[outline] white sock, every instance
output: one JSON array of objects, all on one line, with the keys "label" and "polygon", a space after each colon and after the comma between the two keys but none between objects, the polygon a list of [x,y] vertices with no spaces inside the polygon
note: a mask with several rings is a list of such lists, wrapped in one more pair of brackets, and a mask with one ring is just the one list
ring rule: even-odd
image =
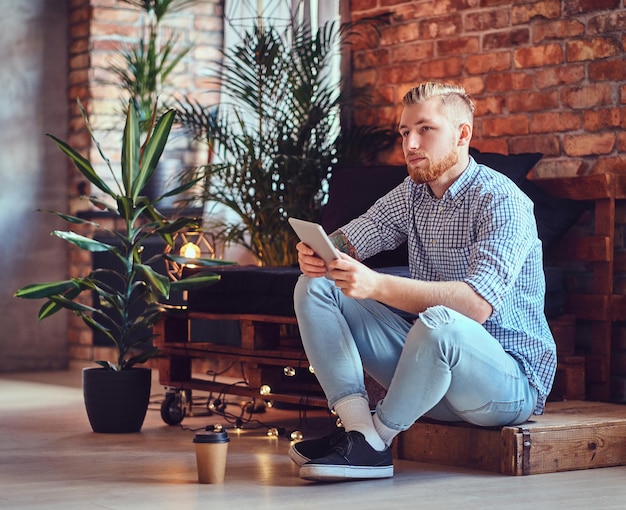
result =
[{"label": "white sock", "polygon": [[377,413],[373,417],[373,424],[377,433],[382,440],[386,446],[390,446],[392,442],[396,435],[398,435],[400,431],[390,428],[383,424],[379,419]]},{"label": "white sock", "polygon": [[352,395],[343,398],[335,404],[334,409],[341,421],[346,431],[357,431],[362,433],[367,441],[375,450],[380,451],[385,449],[386,445],[375,429],[368,401],[360,395]]}]

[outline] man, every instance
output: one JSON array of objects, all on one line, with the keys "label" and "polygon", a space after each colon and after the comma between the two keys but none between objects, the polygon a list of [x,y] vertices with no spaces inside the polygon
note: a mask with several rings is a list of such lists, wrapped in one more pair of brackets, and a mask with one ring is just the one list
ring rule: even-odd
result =
[{"label": "man", "polygon": [[[556,349],[543,311],[545,287],[541,250],[530,200],[507,177],[474,161],[469,155],[474,105],[462,87],[436,83],[422,83],[405,94],[399,129],[409,177],[360,216],[330,236],[340,252],[340,259],[326,264],[303,242],[297,245],[301,275],[294,293],[295,308],[305,351],[328,401],[341,420],[344,430],[328,437],[293,444],[288,454],[300,467],[300,477],[313,480],[340,480],[389,477],[394,474],[390,446],[394,437],[424,415],[440,420],[470,422],[484,427],[524,423],[532,414],[541,414],[556,371]],[[392,249],[408,240],[410,279],[379,273],[358,262],[381,251]],[[364,385],[363,369],[388,390],[372,415]],[[398,309],[417,316],[413,323],[397,314]]]}]

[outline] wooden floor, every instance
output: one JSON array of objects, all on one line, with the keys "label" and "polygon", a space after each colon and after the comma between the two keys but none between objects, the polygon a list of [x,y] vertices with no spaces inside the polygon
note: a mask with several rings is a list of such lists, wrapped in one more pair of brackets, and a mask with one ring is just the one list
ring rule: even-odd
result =
[{"label": "wooden floor", "polygon": [[[534,509],[626,509],[626,467],[619,467],[517,477],[397,460],[393,479],[332,484],[317,484],[298,479],[296,468],[287,457],[288,439],[267,438],[265,427],[236,434],[232,430],[225,483],[222,487],[197,484],[192,431],[165,425],[160,417],[158,401],[163,395],[158,384],[153,385],[154,400],[141,433],[124,435],[92,434],[84,411],[80,386],[80,366],[66,372],[27,374],[0,374],[0,509],[176,509],[215,508],[257,510],[282,508],[397,509]],[[295,411],[272,410],[256,416],[266,424],[295,428],[299,426],[312,438],[315,432],[309,429],[331,427],[330,419],[319,413],[309,414],[306,428]],[[182,425],[188,429],[201,428],[223,420],[212,417],[185,418]]]}]

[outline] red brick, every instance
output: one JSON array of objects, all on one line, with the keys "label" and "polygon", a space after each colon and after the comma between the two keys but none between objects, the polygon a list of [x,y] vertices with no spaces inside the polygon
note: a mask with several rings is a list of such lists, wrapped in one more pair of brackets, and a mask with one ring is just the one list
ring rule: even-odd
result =
[{"label": "red brick", "polygon": [[432,41],[420,42],[412,44],[405,44],[397,46],[391,49],[390,61],[392,64],[406,62],[423,61],[432,58],[434,54],[434,47]]},{"label": "red brick", "polygon": [[486,118],[482,120],[483,133],[494,137],[506,135],[515,136],[528,134],[528,118],[524,115],[512,115],[502,118]]},{"label": "red brick", "polygon": [[451,15],[443,17],[435,17],[420,22],[420,35],[424,38],[438,38],[462,33],[463,28],[461,18],[459,15]]},{"label": "red brick", "polygon": [[485,90],[485,83],[482,77],[476,76],[461,79],[460,83],[464,88],[468,94],[473,97],[478,95],[482,95]]},{"label": "red brick", "polygon": [[419,41],[419,25],[415,21],[410,23],[396,24],[390,27],[384,27],[381,32],[380,44],[385,46],[390,45],[398,45],[404,43]]},{"label": "red brick", "polygon": [[561,13],[560,2],[559,0],[546,0],[522,5],[516,5],[512,7],[512,22],[514,25],[527,23],[534,18],[539,18],[554,19],[559,17]]},{"label": "red brick", "polygon": [[498,52],[496,53],[489,53],[473,55],[466,58],[465,67],[469,74],[481,74],[509,70],[511,67],[511,56],[509,52]]},{"label": "red brick", "polygon": [[612,86],[608,84],[592,84],[592,85],[576,87],[563,90],[561,94],[564,105],[576,109],[584,109],[612,104]]},{"label": "red brick", "polygon": [[605,154],[609,154],[614,149],[616,138],[614,133],[604,133],[601,134],[565,135],[563,141],[563,149],[565,153],[570,156],[588,156]]},{"label": "red brick", "polygon": [[563,16],[571,16],[595,11],[608,10],[617,10],[620,6],[620,0],[563,0]]},{"label": "red brick", "polygon": [[585,130],[590,132],[603,131],[613,128],[617,128],[626,129],[626,107],[624,108],[613,108],[594,110],[587,110],[584,114],[584,126]]},{"label": "red brick", "polygon": [[377,0],[351,0],[351,9],[354,14],[360,11],[365,11],[373,9],[377,7]]},{"label": "red brick", "polygon": [[590,34],[605,34],[611,32],[622,32],[626,31],[626,9],[621,9],[608,12],[607,13],[599,14],[590,19],[587,25],[587,32]]},{"label": "red brick", "polygon": [[538,152],[546,156],[558,156],[560,153],[560,145],[556,136],[550,136],[543,134],[544,135],[520,136],[512,137],[509,141],[509,146],[511,153],[515,153],[517,154],[531,152]]},{"label": "red brick", "polygon": [[540,43],[548,39],[555,39],[564,40],[583,34],[585,30],[585,25],[581,21],[568,19],[560,19],[539,24],[535,24],[532,28],[532,39],[535,44]]},{"label": "red brick", "polygon": [[420,65],[415,64],[413,65],[400,65],[381,70],[372,76],[375,78],[368,84],[375,85],[378,83],[397,84],[408,82],[417,82],[422,80]]},{"label": "red brick", "polygon": [[530,35],[527,28],[520,28],[518,29],[488,33],[483,36],[483,49],[487,50],[517,47],[528,43]]},{"label": "red brick", "polygon": [[621,58],[596,62],[589,62],[589,77],[591,81],[626,81],[626,57],[622,56]]},{"label": "red brick", "polygon": [[582,82],[586,77],[585,67],[582,65],[572,65],[574,64],[563,67],[558,67],[542,69],[537,69],[535,76],[534,74],[536,85],[539,89],[543,89],[555,86],[566,85],[573,85]]},{"label": "red brick", "polygon": [[511,73],[492,73],[486,76],[486,89],[491,92],[500,91],[506,91],[529,90],[533,88],[534,81],[531,74],[524,72],[515,72]]},{"label": "red brick", "polygon": [[616,157],[601,157],[596,159],[591,171],[593,173],[605,174],[610,173],[626,173],[626,156],[618,156]]},{"label": "red brick", "polygon": [[502,138],[494,139],[478,139],[474,138],[472,142],[472,146],[483,152],[492,152],[504,154],[508,154],[508,145],[506,139]]},{"label": "red brick", "polygon": [[531,133],[545,133],[565,131],[575,131],[581,128],[583,122],[581,113],[565,112],[549,112],[545,113],[536,113],[531,116],[529,127]]},{"label": "red brick", "polygon": [[390,64],[389,50],[385,49],[378,49],[380,50],[366,51],[359,51],[353,55],[353,66],[355,70],[384,67]]},{"label": "red brick", "polygon": [[376,71],[370,69],[366,70],[353,72],[352,82],[356,87],[371,86],[376,85],[378,76]]},{"label": "red brick", "polygon": [[617,148],[619,153],[626,153],[626,131],[623,131],[618,133],[617,138]]},{"label": "red brick", "polygon": [[505,28],[510,26],[510,8],[500,8],[491,10],[483,9],[479,12],[467,14],[467,15],[464,19],[464,30],[467,32],[492,30],[500,28]]},{"label": "red brick", "polygon": [[465,55],[478,53],[480,46],[480,41],[478,37],[461,37],[459,38],[440,40],[436,42],[437,50],[437,55],[442,56]]},{"label": "red brick", "polygon": [[446,59],[442,59],[426,62],[421,65],[420,70],[423,79],[453,79],[460,76],[463,66],[461,58],[448,58]]},{"label": "red brick", "polygon": [[493,115],[497,115],[503,113],[506,102],[506,98],[502,96],[498,95],[499,96],[491,96],[478,98],[474,98],[475,106],[475,112],[476,116]]},{"label": "red brick", "polygon": [[533,68],[561,64],[563,61],[563,51],[560,45],[556,44],[548,44],[548,45],[524,48],[521,48],[514,51],[514,60],[516,68]]},{"label": "red brick", "polygon": [[520,112],[542,111],[556,109],[559,105],[559,99],[556,91],[534,93],[524,92],[517,94],[509,94],[507,97],[508,110],[513,113]]},{"label": "red brick", "polygon": [[621,50],[619,41],[615,39],[607,37],[598,37],[591,40],[578,40],[568,41],[566,45],[566,62],[572,62],[594,60],[606,58],[619,54]]}]

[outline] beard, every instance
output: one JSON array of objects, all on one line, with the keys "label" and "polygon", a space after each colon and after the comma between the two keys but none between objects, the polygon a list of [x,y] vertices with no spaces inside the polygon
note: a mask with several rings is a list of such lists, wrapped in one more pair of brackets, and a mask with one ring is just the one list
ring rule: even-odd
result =
[{"label": "beard", "polygon": [[[435,181],[455,165],[458,163],[458,153],[455,147],[453,149],[437,161],[433,161],[427,154],[419,151],[411,152],[406,156],[407,164],[407,169],[410,177],[415,183],[420,184],[429,183]],[[409,164],[408,159],[412,156],[417,156],[424,159],[416,165]]]}]

